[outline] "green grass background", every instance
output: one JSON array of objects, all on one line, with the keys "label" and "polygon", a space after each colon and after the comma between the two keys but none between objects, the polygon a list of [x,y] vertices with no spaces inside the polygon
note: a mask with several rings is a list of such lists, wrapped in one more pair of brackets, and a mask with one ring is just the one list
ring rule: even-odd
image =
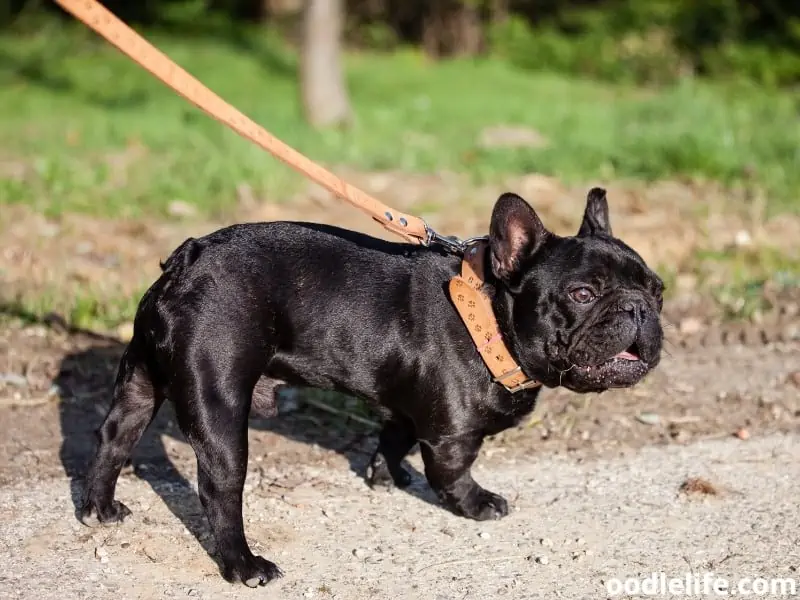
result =
[{"label": "green grass background", "polygon": [[[356,119],[351,129],[316,131],[305,125],[299,108],[295,55],[269,32],[243,30],[239,36],[194,39],[146,33],[149,39],[212,89],[289,144],[316,160],[368,170],[391,169],[425,172],[447,169],[470,174],[477,181],[533,171],[577,182],[593,179],[698,177],[762,187],[768,194],[771,211],[800,211],[800,93],[790,90],[768,90],[746,83],[709,83],[690,79],[660,89],[604,84],[552,73],[519,70],[499,59],[470,59],[431,63],[413,49],[390,54],[352,53],[346,57],[347,79]],[[189,202],[207,215],[222,215],[234,205],[236,185],[247,182],[256,193],[277,202],[304,183],[299,175],[188,104],[120,53],[85,29],[52,23],[35,34],[4,34],[0,39],[0,161],[19,165],[25,176],[0,174],[0,203],[26,203],[44,212],[85,211],[110,216],[159,215],[174,199]],[[477,141],[482,128],[504,124],[534,128],[551,141],[542,149],[481,149]],[[110,158],[132,146],[139,147],[121,179]]]}]

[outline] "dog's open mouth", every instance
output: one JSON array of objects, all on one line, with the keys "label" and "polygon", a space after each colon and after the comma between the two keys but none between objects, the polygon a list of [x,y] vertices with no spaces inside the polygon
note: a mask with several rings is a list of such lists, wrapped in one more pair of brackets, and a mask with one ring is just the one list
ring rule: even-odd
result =
[{"label": "dog's open mouth", "polygon": [[594,365],[578,366],[577,369],[583,379],[596,383],[602,383],[611,387],[622,387],[630,385],[636,382],[648,372],[648,364],[640,358],[635,343],[627,349],[600,363]]},{"label": "dog's open mouth", "polygon": [[611,360],[640,361],[641,360],[637,353],[638,351],[634,344],[627,350],[621,352],[614,356]]}]

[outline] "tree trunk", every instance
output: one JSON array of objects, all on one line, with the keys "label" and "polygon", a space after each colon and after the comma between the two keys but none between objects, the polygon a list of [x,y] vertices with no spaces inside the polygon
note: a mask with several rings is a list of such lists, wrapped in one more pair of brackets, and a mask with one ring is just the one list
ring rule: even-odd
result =
[{"label": "tree trunk", "polygon": [[475,56],[481,53],[484,46],[483,30],[478,6],[463,0],[431,0],[428,4],[428,9],[423,22],[423,46],[427,55],[435,59],[444,57]]},{"label": "tree trunk", "polygon": [[341,51],[344,22],[344,0],[307,0],[303,20],[303,35],[300,76],[302,103],[307,121],[312,125],[318,127],[346,124],[350,120],[351,110],[344,79]]}]

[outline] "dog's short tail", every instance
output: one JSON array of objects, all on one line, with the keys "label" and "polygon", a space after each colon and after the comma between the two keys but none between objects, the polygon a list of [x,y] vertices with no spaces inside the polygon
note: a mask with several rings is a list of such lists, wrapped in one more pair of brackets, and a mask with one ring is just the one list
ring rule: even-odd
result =
[{"label": "dog's short tail", "polygon": [[203,243],[194,238],[190,237],[180,244],[165,261],[159,263],[163,273],[168,274],[179,273],[194,263],[202,252],[204,245]]}]

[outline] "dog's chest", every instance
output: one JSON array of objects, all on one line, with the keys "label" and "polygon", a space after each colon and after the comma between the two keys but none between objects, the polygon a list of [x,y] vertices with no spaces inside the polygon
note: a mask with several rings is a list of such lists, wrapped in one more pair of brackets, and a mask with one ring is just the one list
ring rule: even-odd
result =
[{"label": "dog's chest", "polygon": [[523,391],[513,395],[506,393],[501,394],[489,405],[484,413],[483,429],[487,435],[494,435],[517,425],[533,412],[536,406],[537,399],[540,392],[539,388]]}]

